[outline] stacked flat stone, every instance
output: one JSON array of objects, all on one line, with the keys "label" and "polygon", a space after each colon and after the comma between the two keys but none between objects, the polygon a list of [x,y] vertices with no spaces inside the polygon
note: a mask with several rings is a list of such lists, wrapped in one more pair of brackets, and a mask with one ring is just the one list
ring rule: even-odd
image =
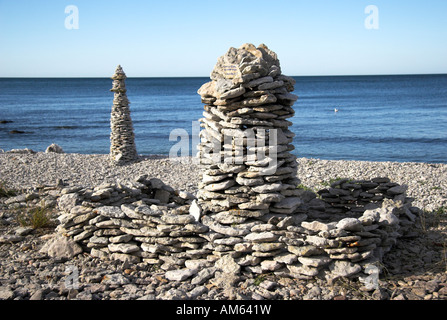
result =
[{"label": "stacked flat stone", "polygon": [[159,265],[166,270],[177,267],[187,259],[197,259],[207,255],[211,252],[201,249],[202,243],[207,241],[199,235],[208,231],[208,227],[196,221],[194,217],[188,214],[193,195],[183,192],[179,192],[166,185],[160,180],[156,178],[148,179],[143,175],[132,183],[127,185],[117,184],[105,184],[92,188],[75,187],[63,189],[62,195],[58,200],[58,206],[61,211],[59,218],[61,223],[57,228],[58,232],[73,239],[87,252],[96,257],[107,259],[126,261],[133,263],[143,262]]},{"label": "stacked flat stone", "polygon": [[[392,199],[395,201],[403,201],[405,197],[406,186],[401,186],[396,183],[390,181],[390,179],[385,177],[379,177],[371,180],[339,179],[331,183],[330,187],[318,191],[319,199],[313,200],[313,205],[317,210],[308,211],[309,218],[318,219],[333,219],[336,213],[346,217],[352,216],[356,216],[362,213],[368,208],[368,204],[381,202],[385,199]],[[324,214],[317,209],[324,206]]]},{"label": "stacked flat stone", "polygon": [[126,90],[125,82],[126,76],[121,66],[119,64],[116,69],[115,73],[112,77],[113,81],[113,86],[110,91],[114,92],[114,98],[112,107],[110,125],[111,123],[111,134],[110,139],[111,143],[110,152],[111,161],[116,164],[124,164],[136,160],[138,155],[136,149],[132,120],[130,114],[129,101],[126,94],[127,88]]},{"label": "stacked flat stone", "polygon": [[[375,184],[382,185],[383,199],[374,200],[370,197],[365,197],[363,211],[360,204],[356,213],[348,212],[331,213],[332,206],[311,191],[297,189],[303,202],[301,208],[305,213],[291,215],[279,214],[267,214],[257,219],[238,220],[232,215],[204,215],[199,223],[196,215],[189,214],[197,209],[196,200],[192,194],[176,191],[158,179],[141,176],[129,184],[105,184],[95,187],[68,187],[61,190],[57,203],[60,210],[58,232],[76,241],[83,251],[100,258],[157,265],[162,269],[171,272],[165,276],[183,280],[202,272],[210,272],[219,269],[237,273],[241,271],[253,274],[272,273],[303,279],[310,279],[314,277],[324,277],[330,281],[339,277],[366,279],[370,274],[379,272],[383,255],[390,250],[402,236],[414,236],[412,227],[417,223],[420,209],[411,206],[412,199],[405,196],[405,187],[391,182],[386,178],[377,178],[370,181],[349,181],[350,185],[356,184],[371,192]],[[319,193],[324,193],[349,187],[340,181]],[[11,198],[8,203],[23,200]]]},{"label": "stacked flat stone", "polygon": [[[205,214],[211,213],[210,218],[217,215],[233,217],[240,222],[252,218],[260,218],[268,213],[292,214],[301,202],[299,198],[295,196],[294,191],[299,181],[296,177],[296,157],[289,152],[294,149],[292,142],[294,135],[288,128],[292,123],[286,119],[294,116],[293,104],[297,97],[291,93],[295,82],[293,78],[282,75],[276,54],[263,45],[257,48],[251,44],[245,44],[238,49],[232,48],[219,59],[211,75],[211,81],[203,85],[198,91],[205,103],[202,121],[201,142],[199,148],[199,157],[203,166],[202,182],[199,188],[199,203]],[[270,140],[269,132],[277,131],[277,144]],[[269,162],[276,155],[277,165],[270,171]],[[265,138],[264,145],[253,144],[253,139]],[[258,151],[266,152],[264,158],[258,156]],[[244,145],[238,145],[239,139],[245,139]]]},{"label": "stacked flat stone", "polygon": [[[258,265],[262,258],[273,257],[286,246],[279,240],[282,236],[271,232],[285,230],[287,226],[305,218],[300,214],[296,215],[302,202],[297,193],[296,186],[300,183],[296,176],[297,168],[296,157],[290,153],[294,148],[292,144],[294,135],[288,128],[292,123],[286,119],[293,117],[294,113],[292,106],[298,97],[291,93],[294,89],[295,79],[281,74],[280,64],[276,54],[263,44],[257,48],[251,44],[245,44],[238,49],[231,47],[224,56],[220,57],[211,75],[211,81],[203,85],[198,91],[205,106],[201,125],[204,129],[200,134],[199,157],[203,173],[198,195],[198,203],[202,210],[202,222],[215,233],[212,243],[215,254],[237,252],[236,256],[247,256],[246,260],[238,262],[243,266]],[[273,270],[274,266],[265,266],[265,270]],[[276,131],[276,137],[269,135]]]},{"label": "stacked flat stone", "polygon": [[329,281],[342,277],[363,279],[374,273],[378,274],[381,270],[382,258],[396,243],[400,237],[410,235],[420,213],[420,209],[411,206],[412,199],[405,196],[406,187],[390,182],[388,178],[376,178],[369,181],[361,180],[341,180],[332,184],[331,188],[318,192],[334,194],[341,188],[351,188],[358,191],[353,185],[359,186],[365,192],[382,194],[371,197],[359,196],[354,212],[348,206],[342,211],[333,212],[332,204],[316,197],[316,194],[310,191],[297,189],[303,202],[300,208],[306,214],[284,215],[269,214],[260,219],[252,219],[241,222],[228,215],[204,215],[201,220],[211,231],[201,236],[208,238],[207,247],[217,256],[230,256],[236,264],[253,274],[272,272],[279,275],[288,275],[295,278],[308,279],[315,277],[324,277]]},{"label": "stacked flat stone", "polygon": [[[394,185],[383,199],[375,201],[368,197],[363,206],[358,204],[356,213],[351,211],[333,213],[331,205],[327,206],[325,211],[324,201],[316,198],[306,202],[309,218],[298,225],[288,227],[287,240],[289,244],[287,248],[289,252],[295,254],[297,259],[294,263],[287,266],[291,273],[300,278],[310,278],[317,275],[324,276],[329,280],[339,277],[354,277],[364,278],[373,272],[380,273],[382,258],[402,236],[414,236],[411,232],[413,226],[417,224],[417,218],[421,211],[411,205],[412,199],[405,196],[405,186]],[[330,188],[329,190],[340,190],[337,188]],[[368,181],[362,181],[365,186]],[[369,180],[370,185],[375,184]],[[294,245],[289,241],[295,241]]]}]

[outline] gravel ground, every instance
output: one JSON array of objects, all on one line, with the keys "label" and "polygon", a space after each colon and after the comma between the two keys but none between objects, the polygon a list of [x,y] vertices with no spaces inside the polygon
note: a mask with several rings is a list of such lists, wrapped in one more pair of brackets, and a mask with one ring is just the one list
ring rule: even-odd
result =
[{"label": "gravel ground", "polygon": [[0,153],[0,180],[9,188],[18,189],[34,187],[41,185],[54,185],[58,179],[62,179],[66,184],[74,186],[97,186],[104,182],[112,183],[130,181],[143,174],[158,178],[174,188],[181,190],[196,190],[199,177],[199,168],[193,164],[186,166],[178,162],[170,161],[166,156],[151,156],[141,157],[139,161],[125,166],[115,166],[110,163],[108,155],[59,154],[38,152],[34,154]]},{"label": "gravel ground", "polygon": [[[321,280],[300,280],[269,275],[255,279],[243,274],[233,279],[223,278],[218,273],[199,285],[186,281],[169,281],[163,276],[164,272],[143,264],[131,265],[120,262],[103,261],[84,253],[68,261],[58,261],[39,252],[40,248],[53,233],[53,228],[30,230],[23,234],[21,242],[0,242],[0,299],[57,299],[103,300],[116,299],[122,300],[143,299],[191,299],[220,300],[225,299],[252,300],[275,299],[322,300],[369,299],[420,300],[447,299],[447,220],[442,208],[447,209],[447,165],[442,164],[340,161],[331,161],[299,158],[298,175],[304,185],[316,191],[327,186],[329,180],[339,178],[362,179],[386,176],[396,183],[408,185],[407,195],[415,198],[414,205],[426,211],[417,237],[400,240],[394,249],[384,259],[385,272],[381,275],[378,289],[366,292],[359,283],[343,280],[330,284]],[[54,185],[59,178],[69,185],[95,186],[102,183],[132,180],[143,174],[158,178],[176,189],[196,193],[199,179],[199,167],[191,163],[185,164],[172,162],[165,157],[150,156],[130,165],[116,167],[109,164],[107,155],[58,154],[50,153],[22,154],[0,153],[0,181],[4,187],[18,190],[31,188],[42,184]],[[0,236],[22,232],[13,211],[3,204],[0,197]],[[66,286],[73,272],[77,272],[79,283],[74,287]]]}]

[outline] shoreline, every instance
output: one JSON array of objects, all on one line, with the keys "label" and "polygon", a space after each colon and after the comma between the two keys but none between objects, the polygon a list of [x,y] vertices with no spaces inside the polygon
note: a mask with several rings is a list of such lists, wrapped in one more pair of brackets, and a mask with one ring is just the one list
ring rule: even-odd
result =
[{"label": "shoreline", "polygon": [[[345,159],[327,159],[310,157],[300,156],[302,157],[297,156],[297,159],[303,159],[319,161],[343,161],[373,163],[379,163],[402,164],[416,164],[439,165],[447,165],[447,161],[445,162],[429,161],[430,162],[420,161],[409,161],[387,160],[367,160]],[[32,149],[27,148],[17,149],[4,150],[0,148],[0,154],[31,154],[48,153],[44,151],[36,151]],[[165,159],[170,157],[169,154],[138,154],[138,161],[146,159]],[[110,153],[91,153],[69,152],[63,152],[60,154],[70,154],[82,156],[108,156]],[[192,158],[192,156],[187,156],[186,158]]]},{"label": "shoreline", "polygon": [[[41,152],[29,153],[21,153],[5,152],[0,154],[0,182],[10,189],[25,189],[34,188],[40,185],[53,185],[61,178],[65,184],[72,186],[96,186],[102,183],[112,183],[130,181],[136,177],[145,174],[160,179],[174,188],[196,194],[200,176],[200,167],[190,157],[182,158],[187,161],[173,161],[166,155],[140,155],[137,161],[123,166],[115,166],[110,163],[108,154],[50,153]],[[310,189],[316,192],[327,187],[328,183],[341,178],[355,179],[371,179],[377,177],[388,177],[395,183],[408,185],[407,195],[415,199],[413,204],[423,210],[434,211],[440,208],[447,208],[447,164],[439,163],[345,160],[326,160],[311,158],[297,158],[298,166],[297,176],[301,181],[302,186]]]}]

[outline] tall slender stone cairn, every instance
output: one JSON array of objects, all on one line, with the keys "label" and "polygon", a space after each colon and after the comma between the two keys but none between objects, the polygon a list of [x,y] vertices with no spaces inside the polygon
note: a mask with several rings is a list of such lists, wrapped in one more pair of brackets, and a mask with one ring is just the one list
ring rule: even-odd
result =
[{"label": "tall slender stone cairn", "polygon": [[132,122],[130,114],[129,101],[126,94],[125,78],[127,78],[121,66],[118,65],[112,78],[113,80],[113,86],[110,91],[114,92],[114,97],[111,115],[111,134],[110,138],[111,142],[110,153],[110,157],[112,162],[119,165],[133,161],[137,159],[137,155]]}]

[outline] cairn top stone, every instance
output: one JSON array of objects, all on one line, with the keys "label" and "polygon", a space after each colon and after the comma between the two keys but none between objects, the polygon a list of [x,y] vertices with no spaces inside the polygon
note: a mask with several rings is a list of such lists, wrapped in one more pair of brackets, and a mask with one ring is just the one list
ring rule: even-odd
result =
[{"label": "cairn top stone", "polygon": [[120,65],[118,65],[113,76],[110,78],[114,80],[112,89],[109,90],[116,93],[125,93],[127,90],[125,86],[125,82],[124,81],[127,77],[122,68]]},{"label": "cairn top stone", "polygon": [[121,65],[118,65],[113,76],[112,75],[111,79],[116,80],[123,80],[127,78],[127,77],[122,68]]},{"label": "cairn top stone", "polygon": [[234,84],[238,84],[258,78],[266,76],[273,72],[272,77],[281,74],[279,61],[276,54],[263,44],[256,47],[253,44],[247,43],[237,49],[232,46],[227,52],[227,53],[219,58],[211,74],[211,80],[218,80],[222,79],[231,80]]}]

